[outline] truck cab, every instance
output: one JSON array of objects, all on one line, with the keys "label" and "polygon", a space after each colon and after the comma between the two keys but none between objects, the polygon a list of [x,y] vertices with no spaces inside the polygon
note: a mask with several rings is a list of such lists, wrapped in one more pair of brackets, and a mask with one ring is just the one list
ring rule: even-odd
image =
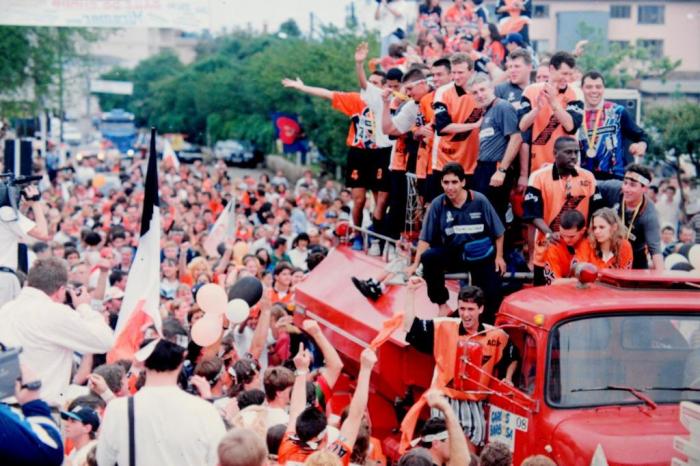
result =
[{"label": "truck cab", "polygon": [[[532,454],[545,454],[561,465],[591,465],[593,457],[604,458],[610,466],[635,465],[668,465],[673,457],[673,436],[687,434],[679,420],[680,401],[700,402],[700,276],[685,272],[663,272],[604,270],[589,277],[589,283],[564,283],[547,287],[527,288],[506,297],[496,317],[496,323],[519,350],[520,360],[512,385],[504,383],[497,373],[482,390],[489,391],[486,414],[489,441],[500,441],[511,447],[516,465]],[[381,331],[384,322],[403,306],[405,287],[393,285],[376,303],[366,299],[351,285],[350,276],[370,277],[384,269],[385,262],[341,244],[299,285],[296,292],[297,314],[316,319],[345,362],[345,372],[327,406],[331,413],[339,413],[349,401],[361,351]],[[432,358],[407,345],[403,331],[399,328],[378,351],[379,360],[372,378],[369,411],[374,435],[381,438],[385,454],[396,461],[400,455],[400,425],[407,408],[429,387],[434,365]],[[416,297],[416,314],[423,319],[437,316],[437,308],[420,289]],[[448,283],[453,309],[456,303],[457,282]]]},{"label": "truck cab", "polygon": [[[522,358],[513,388],[519,396],[491,396],[488,418],[490,440],[502,441],[512,448],[515,465],[532,454],[546,454],[562,465],[590,465],[594,454],[605,456],[608,465],[668,465],[673,455],[673,437],[686,433],[679,420],[679,402],[700,400],[700,277],[683,272],[663,272],[603,270],[595,281],[587,285],[572,283],[524,290],[507,297],[497,315],[496,326],[503,328],[519,350]],[[495,385],[496,391],[507,393]]]}]

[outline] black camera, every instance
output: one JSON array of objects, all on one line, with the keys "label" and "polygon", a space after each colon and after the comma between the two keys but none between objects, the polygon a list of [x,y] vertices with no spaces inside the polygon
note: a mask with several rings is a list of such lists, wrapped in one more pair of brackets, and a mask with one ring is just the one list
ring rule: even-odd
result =
[{"label": "black camera", "polygon": [[28,197],[24,189],[26,184],[41,180],[42,176],[29,176],[15,177],[13,173],[4,173],[0,175],[0,207],[10,206],[16,213],[22,196],[27,200],[32,201],[38,200],[40,196],[38,194],[32,197]]}]

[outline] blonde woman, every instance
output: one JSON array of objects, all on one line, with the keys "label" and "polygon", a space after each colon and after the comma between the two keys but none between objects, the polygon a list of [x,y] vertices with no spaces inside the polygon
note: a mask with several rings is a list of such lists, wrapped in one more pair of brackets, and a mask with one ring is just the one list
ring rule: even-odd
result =
[{"label": "blonde woman", "polygon": [[582,241],[574,256],[574,263],[581,262],[588,262],[599,268],[632,269],[633,254],[627,231],[615,212],[609,208],[598,209],[593,215],[589,227],[588,241]]}]

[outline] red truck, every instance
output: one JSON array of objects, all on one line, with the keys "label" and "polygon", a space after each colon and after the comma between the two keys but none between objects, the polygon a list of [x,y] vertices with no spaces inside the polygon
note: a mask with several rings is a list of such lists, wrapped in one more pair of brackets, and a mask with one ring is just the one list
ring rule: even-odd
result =
[{"label": "red truck", "polygon": [[[491,378],[487,413],[488,439],[504,442],[512,449],[516,466],[529,455],[545,454],[561,465],[590,465],[594,455],[613,465],[668,465],[676,453],[673,449],[673,436],[688,435],[679,420],[679,402],[686,400],[700,403],[700,276],[685,272],[605,271],[592,275],[592,284],[572,283],[520,290],[505,299],[497,315],[495,324],[507,333],[522,355],[512,387]],[[316,318],[344,360],[346,369],[329,404],[333,414],[341,411],[349,400],[360,354],[391,316],[403,306],[405,287],[393,285],[376,303],[365,299],[352,285],[350,276],[365,278],[380,275],[385,263],[341,244],[299,285],[296,295],[298,314]],[[382,439],[384,451],[392,460],[399,457],[400,420],[405,411],[429,386],[433,371],[433,360],[406,344],[402,330],[397,330],[378,351],[379,361],[373,375],[369,411],[374,435]],[[419,318],[435,317],[438,307],[428,301],[425,291],[419,291],[415,305]],[[451,285],[452,304],[457,290],[457,283]]]}]

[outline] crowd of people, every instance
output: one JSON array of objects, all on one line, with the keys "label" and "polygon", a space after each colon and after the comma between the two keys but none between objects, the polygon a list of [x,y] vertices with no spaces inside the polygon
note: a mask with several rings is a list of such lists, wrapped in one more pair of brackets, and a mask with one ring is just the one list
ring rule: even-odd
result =
[{"label": "crowd of people", "polygon": [[[664,269],[664,257],[685,252],[700,239],[700,212],[680,209],[681,201],[698,195],[686,177],[659,178],[643,163],[648,137],[625,108],[604,98],[605,79],[598,71],[577,69],[576,53],[535,54],[529,44],[530,1],[498,0],[498,18],[490,19],[483,1],[456,0],[443,10],[441,2],[428,0],[416,11],[416,42],[409,44],[409,6],[400,0],[376,2],[383,51],[368,63],[369,46],[359,43],[354,56],[358,91],[315,88],[298,79],[283,79],[284,87],[328,100],[335,109],[350,117],[345,185],[309,172],[293,183],[281,172],[233,178],[225,164],[162,162],[159,177],[161,224],[160,300],[161,334],[146,331],[139,351],[128,358],[108,360],[141,229],[141,207],[144,201],[145,158],[84,157],[66,169],[37,162],[33,172],[47,175],[38,188],[28,187],[17,213],[11,206],[0,207],[0,305],[0,344],[23,348],[21,375],[16,382],[14,405],[0,404],[0,457],[9,464],[73,465],[206,464],[226,466],[387,464],[380,441],[373,434],[367,404],[375,351],[363,351],[352,397],[343,415],[330,414],[327,407],[344,363],[315,320],[293,323],[295,289],[344,237],[338,226],[352,224],[397,240],[397,247],[351,232],[352,248],[396,259],[381,277],[347,279],[366,297],[377,300],[387,285],[405,284],[408,298],[403,323],[407,341],[419,351],[439,357],[446,353],[433,342],[453,347],[460,338],[499,342],[486,348],[491,356],[483,369],[511,384],[519,356],[504,332],[490,328],[503,296],[502,277],[509,272],[532,272],[534,286],[546,286],[570,279],[579,263],[591,263],[600,268]],[[486,442],[484,397],[461,397],[445,387],[451,374],[437,374],[445,383],[424,396],[432,415],[421,427],[399,465],[511,465],[512,457],[507,445]],[[226,325],[221,339],[209,348],[194,343],[190,329],[205,313],[195,300],[200,287],[213,282],[227,289],[248,276],[258,279],[265,291],[242,324]],[[208,240],[216,220],[231,202],[235,207],[235,232],[213,246]],[[438,316],[454,318],[438,321],[416,319],[412,294],[425,286]],[[470,272],[471,284],[460,289],[457,310],[449,308],[445,273]],[[523,465],[555,465],[550,458],[539,456],[526,459]],[[691,269],[687,262],[673,268]]]}]

